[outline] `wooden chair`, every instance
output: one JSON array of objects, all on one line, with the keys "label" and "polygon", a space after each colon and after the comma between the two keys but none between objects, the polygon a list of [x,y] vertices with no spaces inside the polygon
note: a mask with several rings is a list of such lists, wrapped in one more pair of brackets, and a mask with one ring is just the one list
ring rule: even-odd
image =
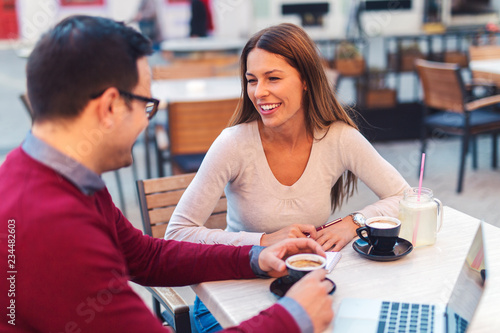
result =
[{"label": "wooden chair", "polygon": [[196,58],[188,57],[179,57],[171,59],[171,63],[178,65],[201,64],[206,64],[214,66],[224,66],[229,65],[238,64],[240,56],[239,54],[215,54],[211,55],[207,55],[203,57],[194,57]]},{"label": "wooden chair", "polygon": [[469,59],[470,61],[479,60],[489,60],[500,59],[500,46],[498,45],[485,45],[477,46],[471,45],[469,48]]},{"label": "wooden chair", "polygon": [[[195,173],[186,174],[147,180],[137,180],[137,187],[143,223],[144,233],[156,238],[163,238],[169,221],[176,206],[183,193],[194,177]],[[147,287],[153,297],[153,305],[154,311],[157,317],[165,321],[178,332],[191,332],[190,318],[189,314],[190,308],[186,301],[176,292],[175,288],[165,287]],[[225,229],[226,224],[227,201],[224,194],[204,226],[211,228]],[[162,312],[161,307],[162,306],[166,310]]]},{"label": "wooden chair", "polygon": [[335,69],[325,68],[324,68],[328,81],[333,91],[339,90],[337,89],[338,85],[341,75],[339,71]]},{"label": "wooden chair", "polygon": [[168,123],[167,130],[162,126],[156,126],[155,131],[155,137],[157,153],[158,173],[160,177],[164,176],[164,164],[168,161],[172,163],[173,174],[194,172],[197,171],[206,153],[213,142],[221,132],[227,125],[239,102],[239,98],[232,99],[204,101],[184,102],[173,102],[168,105]]},{"label": "wooden chair", "polygon": [[237,76],[239,73],[239,55],[232,55],[230,56],[225,56],[195,59],[186,58],[174,59],[170,65],[157,65],[152,67],[152,76],[153,80],[172,79],[185,79],[200,78],[218,76]]},{"label": "wooden chair", "polygon": [[[422,131],[422,152],[424,153],[426,149],[428,131],[435,133],[461,136],[462,140],[459,165],[459,172],[457,192],[462,192],[466,156],[469,150],[469,141],[477,135],[485,133],[497,133],[500,129],[500,113],[484,108],[500,103],[500,95],[496,95],[471,101],[468,100],[459,65],[433,62],[420,59],[415,62],[417,71],[423,88],[423,97],[424,113]],[[496,135],[493,135],[493,146],[492,167],[497,168],[497,144]],[[430,113],[431,109],[437,112]]]},{"label": "wooden chair", "polygon": [[152,80],[177,79],[182,79],[203,78],[215,76],[214,69],[212,65],[202,64],[190,64],[188,65],[177,64],[173,65],[157,65],[152,67]]}]

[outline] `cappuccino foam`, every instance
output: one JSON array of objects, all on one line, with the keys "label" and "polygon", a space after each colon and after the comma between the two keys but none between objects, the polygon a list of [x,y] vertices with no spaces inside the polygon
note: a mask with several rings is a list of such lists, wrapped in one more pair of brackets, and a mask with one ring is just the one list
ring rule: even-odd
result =
[{"label": "cappuccino foam", "polygon": [[381,229],[387,229],[394,228],[398,226],[398,224],[390,221],[374,221],[370,223],[369,222],[369,226],[374,228]]},{"label": "cappuccino foam", "polygon": [[297,260],[290,262],[290,265],[296,267],[302,268],[309,267],[316,267],[321,266],[321,263],[316,261],[304,259],[300,259],[302,260]]}]

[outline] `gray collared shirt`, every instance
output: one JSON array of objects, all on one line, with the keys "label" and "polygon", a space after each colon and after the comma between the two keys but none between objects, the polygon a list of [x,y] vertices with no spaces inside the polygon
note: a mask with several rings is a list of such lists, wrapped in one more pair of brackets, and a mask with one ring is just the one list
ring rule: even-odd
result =
[{"label": "gray collared shirt", "polygon": [[52,147],[29,132],[22,145],[22,149],[31,157],[41,163],[56,171],[77,187],[82,192],[87,195],[91,195],[95,192],[104,188],[105,184],[100,176],[75,160]]}]

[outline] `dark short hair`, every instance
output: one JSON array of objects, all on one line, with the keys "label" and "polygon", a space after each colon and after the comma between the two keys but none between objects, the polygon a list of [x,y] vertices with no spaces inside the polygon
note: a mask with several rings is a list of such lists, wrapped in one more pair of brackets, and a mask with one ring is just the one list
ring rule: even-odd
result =
[{"label": "dark short hair", "polygon": [[28,95],[33,111],[34,121],[61,118],[72,118],[78,116],[90,100],[90,96],[95,95],[110,87],[115,87],[122,90],[128,91],[135,87],[138,81],[137,60],[142,57],[153,53],[151,41],[135,30],[120,23],[107,18],[78,15],[69,17],[63,20],[41,37],[30,56],[27,65],[27,83]]}]

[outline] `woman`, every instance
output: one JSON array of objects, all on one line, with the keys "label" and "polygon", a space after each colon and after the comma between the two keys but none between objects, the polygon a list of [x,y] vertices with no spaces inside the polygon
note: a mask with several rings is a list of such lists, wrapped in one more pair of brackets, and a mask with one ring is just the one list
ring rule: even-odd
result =
[{"label": "woman", "polygon": [[[248,41],[241,54],[242,99],[228,127],[217,138],[208,152],[197,174],[181,199],[168,225],[165,238],[196,242],[241,245],[248,244],[268,246],[289,237],[312,237],[326,250],[334,248],[337,252],[353,239],[364,218],[380,215],[397,216],[399,201],[408,185],[399,173],[385,161],[359,132],[355,124],[336,99],[325,75],[315,44],[300,27],[290,24],[281,24],[260,31]],[[317,232],[315,228],[327,223],[334,212],[354,191],[358,176],[381,200],[359,210],[356,214],[343,217],[341,222]],[[212,212],[223,191],[225,191],[228,205],[227,230],[206,229],[203,225]],[[196,299],[195,305],[196,323],[203,323],[204,331],[217,331],[217,323]],[[206,330],[207,321],[215,326]]]},{"label": "woman", "polygon": [[[251,38],[242,51],[241,67],[243,98],[231,121],[230,126],[221,133],[208,152],[196,176],[181,199],[170,221],[165,238],[195,242],[220,243],[239,245],[248,244],[267,246],[285,238],[311,236],[327,250],[333,248],[339,250],[354,238],[358,224],[354,223],[352,214],[344,217],[341,222],[318,232],[314,229],[327,222],[334,211],[345,199],[353,194],[357,177],[367,184],[381,200],[359,210],[356,216],[359,224],[365,218],[380,215],[397,216],[399,202],[405,189],[409,186],[399,173],[383,159],[360,133],[352,120],[336,99],[325,76],[315,44],[300,27],[287,23],[262,30]],[[223,231],[203,228],[224,189],[228,200],[227,230]]]}]

